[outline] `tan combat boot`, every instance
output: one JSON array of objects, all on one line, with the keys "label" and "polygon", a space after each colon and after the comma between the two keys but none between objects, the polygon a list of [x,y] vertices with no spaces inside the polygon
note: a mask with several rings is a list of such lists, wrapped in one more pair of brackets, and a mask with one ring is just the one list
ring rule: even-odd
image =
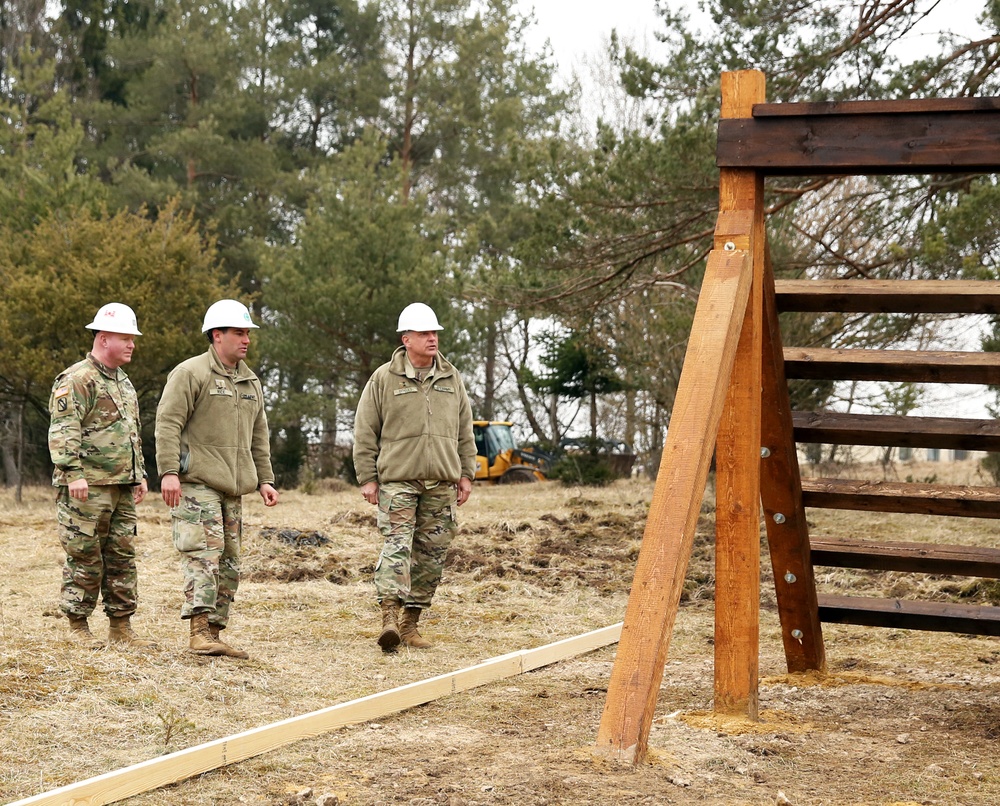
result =
[{"label": "tan combat boot", "polygon": [[94,636],[90,630],[87,618],[82,616],[68,615],[69,629],[69,639],[74,643],[87,648],[94,649],[100,648],[104,645]]},{"label": "tan combat boot", "polygon": [[387,598],[381,601],[382,619],[382,629],[377,641],[383,651],[388,652],[395,650],[401,639],[398,623],[398,613],[401,602],[394,598]]},{"label": "tan combat boot", "polygon": [[430,648],[434,645],[422,637],[417,630],[417,626],[421,611],[420,607],[413,607],[409,606],[404,608],[402,617],[400,621],[399,628],[400,636],[403,643],[410,647],[421,649]]},{"label": "tan combat boot", "polygon": [[214,641],[224,647],[226,656],[242,659],[249,659],[249,655],[247,652],[234,648],[220,638],[221,628],[215,624],[209,623],[209,631]]},{"label": "tan combat boot", "polygon": [[141,639],[136,636],[130,625],[130,615],[118,617],[109,617],[110,624],[109,633],[109,643],[128,645],[140,648],[154,648],[158,646],[155,641]]},{"label": "tan combat boot", "polygon": [[190,640],[189,647],[192,652],[203,655],[226,655],[226,645],[216,642],[211,633],[207,613],[200,613],[192,616],[190,620]]}]

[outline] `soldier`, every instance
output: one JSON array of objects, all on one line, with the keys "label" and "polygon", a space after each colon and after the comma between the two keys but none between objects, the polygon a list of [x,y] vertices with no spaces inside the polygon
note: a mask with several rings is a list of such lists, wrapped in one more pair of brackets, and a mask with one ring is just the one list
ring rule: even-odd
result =
[{"label": "soldier", "polygon": [[438,351],[438,332],[442,329],[433,310],[424,303],[413,303],[402,310],[397,323],[403,345],[395,350],[389,362],[376,369],[363,391],[356,413],[353,457],[362,495],[369,503],[378,505],[378,526],[385,543],[375,569],[376,594],[382,611],[382,629],[377,642],[384,651],[394,651],[401,642],[416,649],[433,646],[417,632],[420,613],[429,606],[442,576],[445,557],[456,531],[455,506],[464,504],[471,494],[476,454],[470,403],[460,374]]},{"label": "soldier", "polygon": [[144,647],[156,645],[136,637],[129,622],[137,606],[137,574],[134,554],[137,531],[136,506],[147,494],[136,391],[121,367],[130,362],[139,331],[133,309],[121,303],[110,303],[101,307],[87,328],[95,332],[91,353],[56,376],[50,399],[49,451],[54,465],[53,485],[58,487],[57,512],[61,542],[66,554],[62,577],[61,608],[69,621],[69,635],[75,642],[92,647],[101,646],[87,624],[100,596],[110,623],[109,642]]},{"label": "soldier", "polygon": [[269,437],[261,383],[244,361],[250,342],[250,329],[257,329],[246,306],[235,300],[220,300],[208,308],[201,328],[210,343],[207,352],[181,362],[168,376],[156,413],[156,457],[163,501],[171,508],[173,545],[181,554],[185,598],[180,617],[190,621],[190,650],[198,654],[248,658],[249,654],[221,640],[220,632],[228,626],[230,609],[239,585],[243,495],[257,489],[268,508],[278,502],[270,460]]}]

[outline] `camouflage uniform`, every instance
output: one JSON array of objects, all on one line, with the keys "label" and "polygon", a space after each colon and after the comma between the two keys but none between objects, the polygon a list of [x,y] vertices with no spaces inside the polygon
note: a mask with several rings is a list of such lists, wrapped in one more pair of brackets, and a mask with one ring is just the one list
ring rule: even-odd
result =
[{"label": "camouflage uniform", "polygon": [[191,619],[193,615],[207,613],[211,624],[223,629],[228,625],[230,607],[239,586],[242,521],[242,496],[265,484],[273,484],[264,397],[260,380],[242,360],[234,371],[226,369],[211,346],[206,352],[180,363],[169,375],[156,413],[157,466],[159,475],[177,474],[181,485],[181,503],[171,509],[173,544],[180,553],[185,596],[181,609],[181,619]]},{"label": "camouflage uniform", "polygon": [[182,606],[181,618],[189,620],[194,613],[206,612],[211,614],[210,621],[222,630],[228,625],[230,605],[234,599],[239,584],[240,568],[242,497],[221,493],[203,484],[181,483],[182,498],[180,505],[172,509],[172,535],[174,546],[181,554],[185,601]]},{"label": "camouflage uniform", "polygon": [[456,532],[456,485],[448,482],[388,482],[379,486],[378,528],[385,542],[375,570],[375,585],[378,600],[397,597],[408,606],[428,608],[442,576],[446,554]]},{"label": "camouflage uniform", "polygon": [[364,390],[356,412],[354,458],[359,484],[377,480],[379,487],[378,527],[384,542],[375,573],[377,600],[398,599],[404,607],[428,608],[441,578],[446,552],[456,532],[457,483],[461,477],[474,478],[476,452],[473,433],[471,408],[465,387],[457,370],[440,354],[436,356],[432,371],[417,373],[402,346],[395,351],[390,361],[377,369]]},{"label": "camouflage uniform", "polygon": [[[125,617],[135,612],[137,600],[135,556],[136,513],[132,487],[143,482],[144,474],[137,397],[131,382],[121,369],[109,369],[90,355],[63,371],[55,380],[50,399],[49,449],[54,466],[53,485],[58,487],[57,512],[61,543],[66,553],[60,606],[66,615],[88,617],[95,609],[99,594],[108,617]],[[89,492],[86,503],[70,498],[67,485],[82,478],[88,482]]]}]

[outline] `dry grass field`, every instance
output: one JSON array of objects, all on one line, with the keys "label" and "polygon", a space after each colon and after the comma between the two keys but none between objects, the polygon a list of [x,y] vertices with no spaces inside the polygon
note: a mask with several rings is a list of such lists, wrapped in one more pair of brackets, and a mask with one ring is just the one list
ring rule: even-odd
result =
[{"label": "dry grass field", "polygon": [[[601,489],[573,489],[554,483],[478,488],[460,514],[461,526],[442,588],[421,624],[434,649],[384,655],[375,644],[379,620],[370,578],[378,547],[373,514],[355,488],[284,492],[279,506],[266,511],[255,496],[246,498],[244,574],[228,638],[252,654],[249,662],[190,655],[179,613],[180,579],[165,506],[153,496],[140,507],[138,633],[161,642],[153,651],[78,649],[63,640],[65,624],[57,615],[61,554],[55,534],[52,490],[31,488],[20,506],[4,491],[0,503],[0,800],[6,803],[178,750],[609,625],[622,619],[652,489],[652,483],[632,479]],[[718,719],[712,713],[713,616],[712,505],[706,502],[663,682],[648,762],[636,767],[596,762],[591,754],[615,652],[613,646],[371,722],[337,730],[126,801],[131,806],[159,804],[589,804],[594,803],[847,804],[1000,804],[1000,641],[988,638],[825,625],[829,674],[823,678],[786,676],[765,548],[762,588],[760,723]],[[996,545],[998,521],[963,522],[814,511],[809,520],[815,534]],[[820,575],[822,590],[996,603],[997,586],[976,581],[841,570]],[[973,463],[953,467],[948,481],[980,483]],[[942,466],[898,469],[922,481]],[[91,623],[104,636],[107,622],[100,613]]]}]

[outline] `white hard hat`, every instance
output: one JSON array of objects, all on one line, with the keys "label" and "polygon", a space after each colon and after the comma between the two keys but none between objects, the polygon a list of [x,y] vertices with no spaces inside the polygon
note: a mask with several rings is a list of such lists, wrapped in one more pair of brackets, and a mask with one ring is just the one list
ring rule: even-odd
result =
[{"label": "white hard hat", "polygon": [[203,321],[202,332],[205,333],[211,330],[231,327],[249,329],[259,327],[251,321],[250,313],[247,307],[237,300],[225,299],[213,303],[207,310]]},{"label": "white hard hat", "polygon": [[418,302],[406,306],[400,314],[398,321],[397,332],[413,331],[422,332],[436,330],[443,330],[433,310],[426,304]]},{"label": "white hard hat", "polygon": [[127,305],[120,303],[108,303],[101,307],[96,314],[93,321],[85,327],[92,330],[131,335],[142,335],[137,326],[137,319],[133,310]]}]

